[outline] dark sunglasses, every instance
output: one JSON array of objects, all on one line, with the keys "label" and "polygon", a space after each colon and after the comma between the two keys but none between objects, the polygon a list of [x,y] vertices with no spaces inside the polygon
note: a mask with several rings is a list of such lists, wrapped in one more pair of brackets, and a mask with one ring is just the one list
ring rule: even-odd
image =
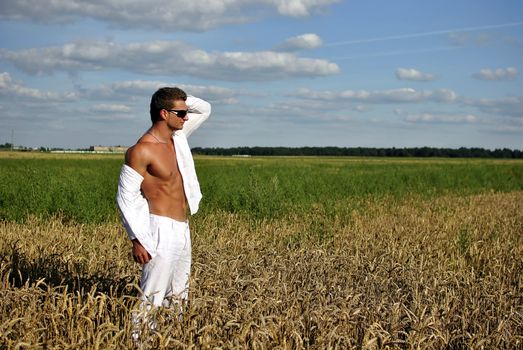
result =
[{"label": "dark sunglasses", "polygon": [[171,113],[172,112],[176,114],[179,118],[185,118],[186,114],[187,116],[188,110],[176,110],[172,109],[170,110],[166,110]]}]

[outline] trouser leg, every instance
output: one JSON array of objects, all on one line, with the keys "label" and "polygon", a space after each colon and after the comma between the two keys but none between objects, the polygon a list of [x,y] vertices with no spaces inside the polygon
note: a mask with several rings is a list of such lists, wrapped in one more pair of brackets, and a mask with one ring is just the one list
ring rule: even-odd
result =
[{"label": "trouser leg", "polygon": [[191,263],[191,241],[188,223],[176,221],[168,218],[151,215],[151,231],[157,243],[156,256],[143,266],[140,287],[142,291],[142,301],[139,312],[132,314],[134,329],[132,337],[135,342],[139,342],[141,332],[140,328],[145,324],[148,329],[156,330],[156,322],[150,313],[150,308],[162,306],[176,308],[180,318],[183,311],[183,305],[187,301]]},{"label": "trouser leg", "polygon": [[191,257],[191,243],[190,230],[188,224],[182,226],[183,231],[177,233],[180,233],[183,240],[183,245],[179,245],[175,252],[172,253],[173,260],[171,266],[171,278],[163,304],[165,306],[174,306],[176,303],[181,305],[188,300],[188,294],[190,271],[192,258]]}]

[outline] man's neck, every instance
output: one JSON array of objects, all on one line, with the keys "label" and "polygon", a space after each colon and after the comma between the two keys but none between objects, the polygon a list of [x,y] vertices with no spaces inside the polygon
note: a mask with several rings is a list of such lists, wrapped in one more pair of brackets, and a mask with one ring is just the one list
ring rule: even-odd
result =
[{"label": "man's neck", "polygon": [[168,143],[171,140],[173,132],[166,124],[162,123],[156,123],[149,129],[148,133],[152,134],[154,136],[162,142]]}]

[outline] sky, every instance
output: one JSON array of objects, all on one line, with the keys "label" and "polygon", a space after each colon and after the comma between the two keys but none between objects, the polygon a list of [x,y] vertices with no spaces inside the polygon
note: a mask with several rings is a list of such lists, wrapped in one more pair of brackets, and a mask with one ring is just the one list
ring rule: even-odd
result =
[{"label": "sky", "polygon": [[151,95],[161,86],[177,86],[212,103],[212,116],[189,140],[191,147],[271,146],[408,147],[470,147],[523,149],[523,2],[516,0],[361,1],[311,0],[154,0],[3,0],[0,4],[0,144],[7,142],[30,147],[86,148],[92,145],[132,145],[150,127],[149,104]]}]

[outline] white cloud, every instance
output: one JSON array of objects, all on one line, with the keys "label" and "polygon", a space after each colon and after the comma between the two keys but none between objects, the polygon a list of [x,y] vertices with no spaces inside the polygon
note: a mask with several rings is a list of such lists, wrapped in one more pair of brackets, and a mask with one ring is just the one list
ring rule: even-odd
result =
[{"label": "white cloud", "polygon": [[252,106],[240,106],[237,113],[243,117],[248,116],[258,120],[262,116],[264,120],[278,123],[285,122],[293,124],[300,124],[304,122],[325,124],[325,122],[336,122],[353,120],[352,111],[356,109],[352,107],[342,108],[338,105],[327,102],[320,104],[312,100],[301,101],[285,99],[284,101],[276,102],[272,102],[267,105],[254,107]]},{"label": "white cloud", "polygon": [[91,88],[84,88],[78,87],[74,90],[64,92],[46,91],[26,86],[23,82],[14,81],[8,72],[2,72],[0,76],[0,108],[4,108],[0,116],[4,120],[10,115],[19,123],[26,122],[25,113],[20,113],[19,109],[13,108],[5,109],[14,104],[3,104],[7,101],[16,101],[16,105],[23,108],[24,112],[38,113],[38,120],[45,123],[53,121],[60,115],[59,119],[66,118],[70,120],[80,118],[84,121],[113,121],[117,118],[132,119],[136,117],[135,111],[141,111],[147,108],[150,97],[154,91],[163,86],[177,86],[183,89],[189,94],[204,98],[217,106],[222,105],[233,105],[239,103],[238,97],[256,95],[247,91],[235,90],[214,85],[205,86],[185,84],[175,84],[167,82],[136,80],[116,82],[112,84]]},{"label": "white cloud", "polygon": [[294,17],[306,17],[316,10],[322,10],[338,0],[194,0],[189,2],[181,0],[156,0],[152,2],[137,0],[117,0],[99,1],[67,0],[3,0],[0,4],[0,18],[15,19],[29,19],[40,22],[72,22],[84,17],[91,18],[126,28],[151,28],[169,31],[177,30],[194,31],[205,31],[225,24],[242,23],[256,20],[268,7],[280,15]]},{"label": "white cloud", "polygon": [[333,3],[338,2],[338,0],[267,0],[268,3],[274,4],[277,8],[279,14],[288,16],[297,17],[306,17],[311,15],[311,11],[324,8],[329,5]]},{"label": "white cloud", "polygon": [[144,97],[149,98],[152,93],[161,87],[170,86],[176,86],[182,89],[188,94],[200,97],[211,102],[227,104],[234,104],[238,102],[237,97],[241,95],[253,95],[246,91],[240,91],[223,87],[210,85],[205,86],[188,84],[179,84],[171,82],[140,80],[129,80],[127,81],[122,81],[111,84],[89,89],[82,89],[82,94],[85,96],[95,100],[99,99],[124,100],[132,100],[143,99]]},{"label": "white cloud", "polygon": [[127,113],[131,111],[132,110],[129,106],[121,104],[97,104],[90,109],[94,112],[119,113]]},{"label": "white cloud", "polygon": [[420,81],[429,81],[434,79],[433,75],[428,73],[424,73],[412,68],[398,68],[396,71],[396,75],[397,79],[401,80]]},{"label": "white cloud", "polygon": [[57,101],[62,101],[73,100],[77,98],[77,94],[73,93],[60,93],[48,91],[43,91],[38,89],[32,88],[26,86],[21,82],[13,80],[8,72],[2,72],[0,75],[0,96],[5,96],[34,100]]},{"label": "white cloud", "polygon": [[482,69],[481,68],[480,72],[473,75],[476,79],[482,80],[493,81],[506,80],[510,80],[514,79],[518,76],[519,72],[517,68],[513,67],[508,67],[508,68],[486,69],[488,68]]},{"label": "white cloud", "polygon": [[302,58],[290,53],[266,51],[254,52],[208,52],[177,41],[159,41],[132,43],[123,45],[105,41],[82,41],[66,44],[61,47],[53,47],[15,51],[0,50],[0,57],[12,62],[18,67],[26,72],[34,74],[49,74],[56,71],[72,72],[113,69],[122,69],[141,74],[162,75],[188,75],[202,78],[235,81],[277,80],[289,77],[311,77],[338,74],[341,69],[334,63],[320,59]]},{"label": "white cloud", "polygon": [[116,100],[125,99],[134,100],[137,98],[141,98],[147,94],[151,94],[160,87],[172,85],[164,82],[156,81],[134,80],[129,80],[114,83],[93,88],[81,88],[82,95],[93,100]]},{"label": "white cloud", "polygon": [[482,98],[478,99],[464,99],[463,102],[465,105],[472,106],[477,108],[481,111],[490,115],[502,116],[517,117],[523,117],[523,96],[510,96],[505,98],[493,99]]},{"label": "white cloud", "polygon": [[331,101],[354,101],[372,103],[409,103],[430,101],[433,102],[455,102],[457,99],[457,95],[454,91],[447,89],[425,90],[417,90],[410,88],[401,88],[399,89],[370,91],[364,90],[346,90],[338,92],[328,91],[314,91],[307,89],[301,89],[296,93],[291,95],[299,98]]},{"label": "white cloud", "polygon": [[490,132],[506,134],[516,134],[520,133],[523,134],[523,117],[519,117],[515,118],[497,118],[496,122],[493,128],[485,131]]},{"label": "white cloud", "polygon": [[423,114],[410,115],[405,118],[405,121],[413,123],[451,123],[455,124],[462,123],[475,123],[479,121],[479,119],[477,116],[469,114],[470,115],[446,115],[426,113],[421,113]]},{"label": "white cloud", "polygon": [[303,34],[286,39],[283,43],[279,45],[276,49],[280,51],[295,51],[307,49],[313,49],[321,47],[323,44],[322,40],[317,34],[311,33],[306,33],[308,34]]}]

